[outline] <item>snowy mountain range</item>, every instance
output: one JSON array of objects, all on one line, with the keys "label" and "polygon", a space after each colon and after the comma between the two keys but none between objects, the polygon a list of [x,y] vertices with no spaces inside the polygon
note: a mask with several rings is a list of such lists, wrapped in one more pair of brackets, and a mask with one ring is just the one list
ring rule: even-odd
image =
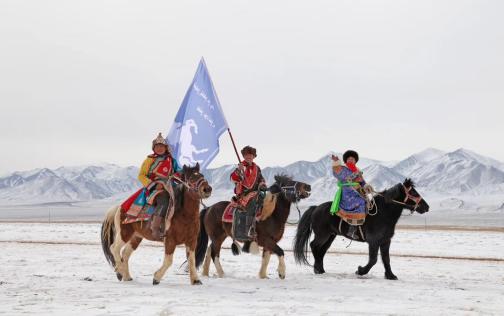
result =
[{"label": "snowy mountain range", "polygon": [[[427,149],[398,162],[386,162],[364,158],[359,161],[358,166],[363,170],[365,179],[374,186],[376,190],[381,190],[403,181],[407,177],[411,177],[417,184],[419,190],[422,194],[451,197],[464,196],[487,196],[504,197],[504,163],[491,159],[462,148],[452,152],[445,152],[435,149]],[[46,168],[13,173],[0,178],[0,205],[18,205],[99,200],[117,196],[124,197],[138,189],[140,185],[137,179],[138,167],[122,167],[112,164],[101,165],[76,167],[61,167],[53,170]],[[263,173],[268,183],[273,183],[274,174],[284,173],[292,176],[296,180],[312,184],[311,203],[326,201],[332,199],[337,181],[332,175],[330,153],[317,160],[313,162],[305,161],[298,161],[284,167],[263,167]],[[229,175],[236,166],[228,165],[219,168],[206,170],[206,177],[214,188],[214,200],[232,196],[233,185],[229,180]],[[459,203],[456,198],[453,203]]]}]

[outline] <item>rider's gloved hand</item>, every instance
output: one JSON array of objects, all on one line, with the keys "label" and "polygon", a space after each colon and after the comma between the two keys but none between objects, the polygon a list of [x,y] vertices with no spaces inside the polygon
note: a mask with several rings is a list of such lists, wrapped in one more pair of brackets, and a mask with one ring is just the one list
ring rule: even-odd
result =
[{"label": "rider's gloved hand", "polygon": [[267,184],[262,183],[264,184],[260,184],[259,187],[259,191],[260,191],[264,192],[268,190],[267,186],[265,185]]}]

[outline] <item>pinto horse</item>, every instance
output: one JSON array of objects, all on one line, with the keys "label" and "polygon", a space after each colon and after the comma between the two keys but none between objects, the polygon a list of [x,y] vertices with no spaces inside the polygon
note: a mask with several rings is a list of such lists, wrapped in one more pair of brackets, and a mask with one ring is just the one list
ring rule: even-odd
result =
[{"label": "pinto horse", "polygon": [[[269,216],[265,218],[265,212],[263,207],[262,218],[256,224],[257,241],[258,245],[263,247],[262,264],[259,274],[259,278],[267,278],[267,268],[272,252],[279,257],[278,272],[281,279],[285,278],[285,272],[284,252],[277,244],[283,235],[286,222],[289,216],[291,204],[310,196],[311,188],[308,184],[293,180],[285,175],[275,175],[275,182],[269,189],[269,193],[265,200],[270,199],[274,201]],[[200,233],[196,253],[196,266],[199,267],[204,259],[203,276],[209,276],[210,259],[214,262],[219,277],[223,277],[224,273],[219,259],[220,255],[221,245],[227,237],[232,237],[232,223],[226,223],[222,221],[224,211],[230,202],[228,201],[221,201],[208,208],[202,210],[200,216]],[[235,242],[233,242],[232,249],[235,255],[239,254],[239,250]],[[209,236],[211,240],[211,245],[207,248]]]},{"label": "pinto horse", "polygon": [[[375,198],[375,205],[361,227],[365,240],[357,234],[353,240],[369,243],[369,261],[364,267],[359,266],[356,272],[357,275],[366,275],[377,262],[378,249],[380,249],[382,261],[385,268],[385,278],[391,280],[397,280],[391,269],[390,262],[389,249],[396,225],[404,209],[408,209],[412,212],[424,213],[429,211],[429,206],[416,190],[413,181],[406,179],[403,183],[399,183],[379,194]],[[312,206],[304,213],[299,223],[294,241],[294,255],[297,263],[309,265],[306,255],[311,233],[315,233],[314,240],[310,242],[311,251],[315,259],[314,268],[314,274],[320,274],[325,273],[323,262],[324,257],[331,244],[337,235],[345,236],[350,226],[339,217],[331,215],[329,210],[332,202],[327,202],[317,206]]]},{"label": "pinto horse", "polygon": [[[199,206],[202,199],[208,198],[211,194],[212,189],[199,170],[199,163],[194,167],[183,166],[181,183],[175,189],[175,208],[170,227],[164,239],[165,252],[164,261],[160,269],[154,272],[153,285],[159,284],[167,269],[171,266],[176,245],[182,244],[186,245],[186,254],[188,259],[191,284],[200,284],[195,264],[195,252],[199,229]],[[102,224],[101,239],[103,251],[108,262],[114,267],[119,281],[132,281],[129,270],[128,261],[133,251],[137,249],[142,240],[160,241],[153,238],[149,223],[138,222],[123,224],[125,216],[121,211],[120,206],[114,206],[108,211],[105,219]]]}]

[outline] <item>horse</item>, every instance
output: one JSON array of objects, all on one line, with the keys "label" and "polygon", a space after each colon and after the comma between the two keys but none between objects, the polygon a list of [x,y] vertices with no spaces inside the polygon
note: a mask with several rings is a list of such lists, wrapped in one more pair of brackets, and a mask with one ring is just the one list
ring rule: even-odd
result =
[{"label": "horse", "polygon": [[[338,216],[334,216],[330,214],[331,201],[317,206],[312,206],[304,213],[299,222],[293,246],[296,263],[309,265],[306,255],[308,244],[312,231],[316,234],[310,245],[315,261],[314,266],[314,274],[321,274],[325,273],[323,262],[324,257],[331,244],[337,235],[341,235],[347,238],[368,243],[369,253],[368,263],[363,267],[359,265],[356,274],[362,276],[367,274],[377,261],[378,249],[380,249],[381,256],[385,271],[385,278],[389,280],[397,280],[397,276],[392,272],[390,262],[389,249],[396,225],[404,209],[409,209],[412,213],[416,211],[421,214],[428,212],[429,206],[416,190],[415,185],[411,179],[405,179],[404,183],[400,183],[374,196],[375,205],[368,215],[360,230],[361,234],[354,235],[356,238],[349,238],[346,234],[350,226]],[[366,236],[364,241],[362,235]]]},{"label": "horse", "polygon": [[149,225],[142,222],[137,222],[126,224],[122,223],[125,217],[120,206],[114,206],[107,213],[102,225],[101,234],[102,249],[108,262],[114,267],[119,281],[131,281],[128,262],[131,255],[138,247],[143,239],[164,242],[165,257],[161,268],[154,273],[153,285],[159,284],[167,269],[171,266],[176,245],[185,244],[187,257],[189,262],[190,282],[194,285],[201,285],[195,265],[195,252],[199,229],[199,207],[201,200],[210,197],[212,189],[205,178],[199,171],[199,163],[194,167],[183,166],[181,180],[175,189],[175,208],[170,227],[166,234],[164,240],[155,240],[153,236]]},{"label": "horse", "polygon": [[[259,275],[261,279],[267,278],[267,269],[271,253],[277,254],[279,260],[278,269],[278,274],[281,279],[285,278],[286,269],[284,259],[284,251],[277,244],[283,235],[285,226],[290,212],[291,204],[309,197],[311,192],[311,186],[305,183],[292,180],[292,178],[285,175],[276,175],[274,184],[268,188],[269,193],[266,197],[261,218],[256,224],[257,244],[263,247],[262,263]],[[222,221],[224,211],[230,202],[228,201],[221,201],[207,208],[203,209],[200,215],[200,234],[196,254],[196,266],[199,267],[204,260],[202,276],[209,276],[210,258],[216,267],[218,277],[224,277],[224,272],[220,263],[220,255],[221,245],[227,237],[232,237],[232,223],[226,223]],[[233,254],[238,255],[240,251],[235,241],[233,241],[232,248]],[[265,211],[267,200],[273,201],[269,211]],[[209,236],[211,241],[211,245],[207,248]],[[245,247],[250,246],[250,242],[246,242]]]}]

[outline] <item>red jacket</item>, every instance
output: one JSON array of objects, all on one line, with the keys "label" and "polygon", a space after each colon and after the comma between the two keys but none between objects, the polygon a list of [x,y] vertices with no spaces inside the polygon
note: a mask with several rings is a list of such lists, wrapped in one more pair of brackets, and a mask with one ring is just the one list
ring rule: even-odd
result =
[{"label": "red jacket", "polygon": [[245,160],[241,163],[246,166],[245,170],[242,175],[242,173],[239,168],[236,168],[230,176],[231,181],[235,182],[235,194],[240,195],[245,194],[252,191],[257,191],[261,185],[265,185],[265,180],[262,175],[260,167],[253,163],[250,166]]}]

